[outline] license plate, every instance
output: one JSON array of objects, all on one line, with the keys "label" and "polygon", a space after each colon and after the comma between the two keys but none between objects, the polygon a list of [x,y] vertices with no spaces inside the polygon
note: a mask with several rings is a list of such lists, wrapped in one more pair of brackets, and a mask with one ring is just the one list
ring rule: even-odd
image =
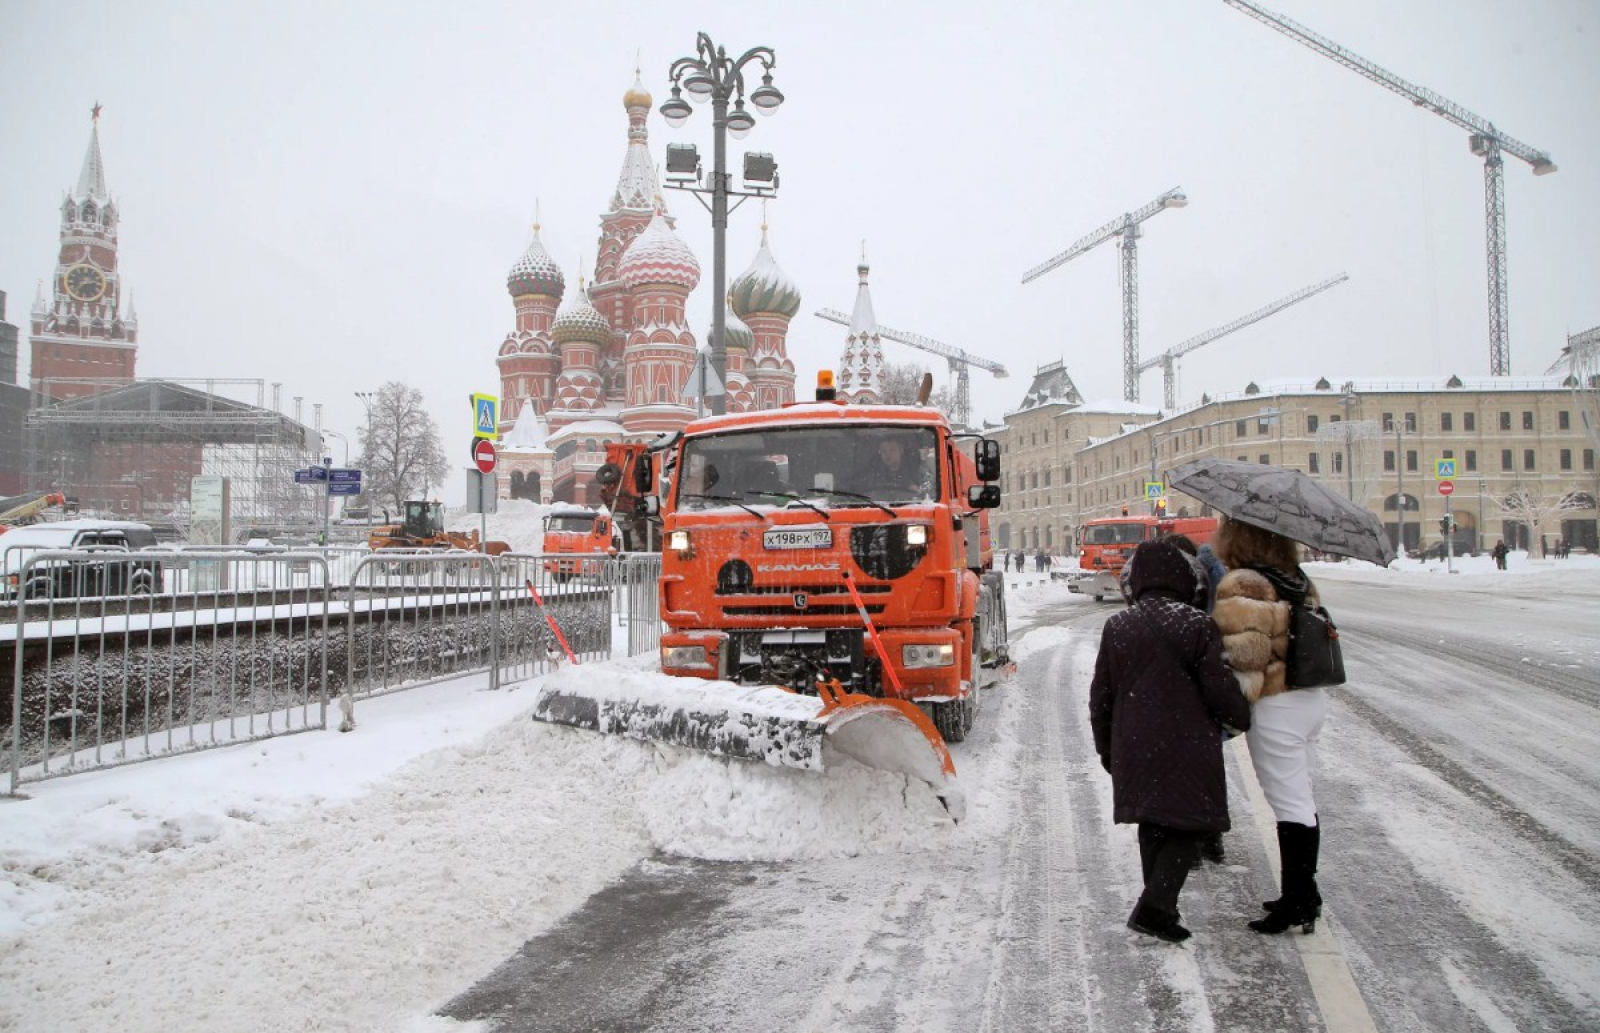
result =
[{"label": "license plate", "polygon": [[763,544],[766,549],[773,550],[830,548],[832,544],[832,529],[827,527],[802,529],[771,529],[764,531]]}]

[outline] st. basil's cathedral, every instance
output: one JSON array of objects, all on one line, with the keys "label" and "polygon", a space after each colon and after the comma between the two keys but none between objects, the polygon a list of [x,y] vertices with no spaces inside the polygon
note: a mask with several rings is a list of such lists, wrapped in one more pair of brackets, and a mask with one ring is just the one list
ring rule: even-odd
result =
[{"label": "st. basil's cathedral", "polygon": [[[696,361],[697,340],[685,312],[689,296],[699,282],[702,269],[666,211],[648,145],[647,121],[653,100],[638,79],[622,98],[628,121],[627,149],[615,192],[604,214],[592,281],[579,280],[568,296],[564,274],[546,251],[536,222],[530,246],[511,268],[506,282],[515,310],[515,328],[500,346],[497,360],[501,382],[500,495],[542,502],[597,503],[599,486],[592,481],[608,442],[645,441],[681,428],[696,416],[696,406],[683,395]],[[775,260],[763,226],[760,245],[748,268],[730,282],[727,293],[725,410],[730,413],[778,407],[795,399],[795,368],[786,351],[787,330],[801,303],[800,291]]]}]

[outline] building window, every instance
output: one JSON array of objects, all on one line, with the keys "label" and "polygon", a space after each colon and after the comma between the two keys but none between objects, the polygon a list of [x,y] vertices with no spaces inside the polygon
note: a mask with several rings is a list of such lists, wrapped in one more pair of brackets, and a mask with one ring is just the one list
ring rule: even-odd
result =
[{"label": "building window", "polygon": [[1507,411],[1503,411],[1499,413],[1499,426],[1502,431],[1507,431],[1511,430],[1511,414]]},{"label": "building window", "polygon": [[1245,463],[1249,462],[1248,456],[1244,455],[1240,455],[1236,457],[1238,462]]},{"label": "building window", "polygon": [[1342,473],[1344,468],[1344,457],[1342,453],[1334,452],[1332,459],[1333,473]]},{"label": "building window", "polygon": [[1048,488],[1051,486],[1051,481],[1052,471],[1047,468],[1044,472],[1044,486]]},{"label": "building window", "polygon": [[1383,412],[1381,419],[1381,423],[1383,432],[1387,433],[1391,433],[1395,430],[1393,413],[1387,412]]},{"label": "building window", "polygon": [[1318,453],[1313,452],[1308,454],[1308,472],[1312,474],[1316,474],[1320,473],[1320,466]]},{"label": "building window", "polygon": [[1385,450],[1383,463],[1385,471],[1392,472],[1396,469],[1396,453],[1392,450]]},{"label": "building window", "polygon": [[1270,465],[1271,461],[1271,458],[1269,454],[1264,453],[1259,455],[1258,462],[1262,465]]},{"label": "building window", "polygon": [[1514,469],[1511,449],[1503,449],[1501,455],[1501,465],[1502,471],[1510,471]]},{"label": "building window", "polygon": [[1585,449],[1583,453],[1583,470],[1587,472],[1593,472],[1595,469],[1595,449]]},{"label": "building window", "polygon": [[1531,449],[1526,449],[1523,456],[1524,470],[1531,471],[1536,469],[1535,454],[1535,450]]},{"label": "building window", "polygon": [[1442,458],[1446,459],[1450,459],[1454,458],[1454,451],[1451,449],[1444,449],[1442,452]]},{"label": "building window", "polygon": [[1241,438],[1246,436],[1246,430],[1247,420],[1238,420],[1236,423],[1236,438]]},{"label": "building window", "polygon": [[1478,469],[1477,462],[1477,454],[1475,450],[1467,450],[1465,453],[1465,470],[1469,472],[1474,472]]},{"label": "building window", "polygon": [[1467,412],[1463,414],[1463,429],[1467,432],[1474,432],[1476,428],[1475,412]]},{"label": "building window", "polygon": [[1564,431],[1570,429],[1570,415],[1568,411],[1563,410],[1558,412],[1558,428]]},{"label": "building window", "polygon": [[1315,414],[1307,414],[1307,434],[1313,434],[1317,432],[1319,424],[1319,417]]},{"label": "building window", "polygon": [[1418,469],[1418,452],[1414,450],[1408,450],[1406,454],[1406,471],[1415,473]]},{"label": "building window", "polygon": [[1530,431],[1534,429],[1534,414],[1530,411],[1524,411],[1522,414],[1522,429]]},{"label": "building window", "polygon": [[1559,454],[1559,469],[1563,471],[1570,471],[1572,468],[1572,454],[1571,449],[1565,448],[1561,448]]},{"label": "building window", "polygon": [[1417,433],[1417,416],[1415,412],[1407,412],[1405,415],[1405,432],[1413,434]]},{"label": "building window", "polygon": [[1440,413],[1440,430],[1444,432],[1449,432],[1453,430],[1453,414],[1448,412]]}]

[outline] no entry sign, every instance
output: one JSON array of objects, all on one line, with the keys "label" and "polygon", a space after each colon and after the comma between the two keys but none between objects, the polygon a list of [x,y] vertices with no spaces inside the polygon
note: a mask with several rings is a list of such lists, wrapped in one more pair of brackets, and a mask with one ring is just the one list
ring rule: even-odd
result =
[{"label": "no entry sign", "polygon": [[481,473],[486,474],[493,472],[497,463],[497,451],[493,442],[486,439],[477,439],[473,441],[472,452],[472,458],[477,468]]},{"label": "no entry sign", "polygon": [[1453,481],[1447,480],[1442,480],[1438,482],[1437,490],[1441,495],[1448,496],[1452,494],[1455,487]]}]

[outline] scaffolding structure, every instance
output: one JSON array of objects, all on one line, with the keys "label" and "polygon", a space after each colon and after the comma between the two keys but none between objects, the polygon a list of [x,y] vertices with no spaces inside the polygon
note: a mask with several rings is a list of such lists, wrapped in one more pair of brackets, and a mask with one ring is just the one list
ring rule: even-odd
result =
[{"label": "scaffolding structure", "polygon": [[[321,432],[279,412],[276,384],[271,409],[265,406],[266,384],[260,380],[125,379],[101,381],[76,378],[41,384],[25,423],[28,481],[31,490],[54,490],[79,499],[83,512],[100,511],[103,515],[170,522],[180,536],[187,536],[191,479],[199,475],[217,475],[229,480],[231,521],[237,535],[252,529],[320,526],[325,495],[320,486],[295,484],[294,470],[320,464]],[[220,389],[256,397],[255,405],[216,393]],[[76,396],[52,402],[51,394]]]}]

